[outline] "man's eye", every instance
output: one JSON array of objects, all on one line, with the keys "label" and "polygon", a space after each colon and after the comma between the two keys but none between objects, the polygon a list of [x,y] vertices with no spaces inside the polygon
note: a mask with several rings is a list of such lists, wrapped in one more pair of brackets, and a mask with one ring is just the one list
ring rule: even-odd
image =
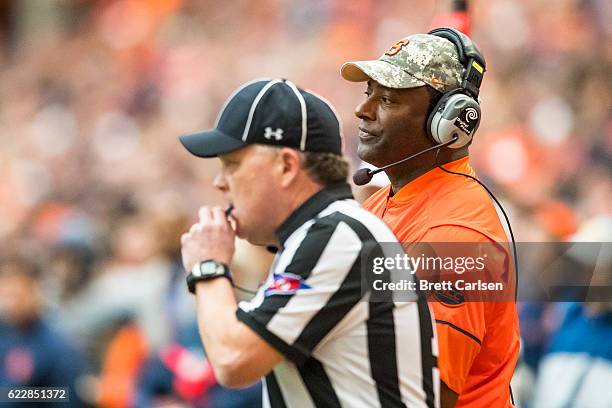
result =
[{"label": "man's eye", "polygon": [[237,166],[237,164],[232,162],[228,163],[224,163],[222,166],[223,171],[224,171],[227,173],[234,171]]},{"label": "man's eye", "polygon": [[381,99],[382,102],[385,103],[390,103],[392,102],[390,98],[386,96],[382,96]]},{"label": "man's eye", "polygon": [[369,91],[365,91],[364,93],[368,98],[371,94],[371,92]]}]

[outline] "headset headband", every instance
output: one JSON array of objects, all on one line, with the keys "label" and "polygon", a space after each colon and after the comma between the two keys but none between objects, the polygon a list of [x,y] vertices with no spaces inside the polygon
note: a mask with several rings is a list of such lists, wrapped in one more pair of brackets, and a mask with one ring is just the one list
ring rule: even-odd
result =
[{"label": "headset headband", "polygon": [[446,27],[432,29],[428,34],[440,37],[448,40],[455,45],[458,53],[459,60],[464,66],[466,70],[461,86],[475,98],[479,96],[479,89],[482,82],[483,75],[486,69],[486,63],[484,57],[475,43],[466,35],[455,29]]}]

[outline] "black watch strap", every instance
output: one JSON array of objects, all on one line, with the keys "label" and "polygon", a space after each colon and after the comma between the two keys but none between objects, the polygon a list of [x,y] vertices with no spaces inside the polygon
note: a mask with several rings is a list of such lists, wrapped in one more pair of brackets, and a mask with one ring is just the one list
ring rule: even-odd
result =
[{"label": "black watch strap", "polygon": [[227,278],[233,286],[233,282],[229,268],[227,264],[219,262],[212,260],[206,260],[198,263],[194,268],[200,268],[204,264],[214,264],[214,266],[218,268],[222,268],[222,273],[208,274],[194,274],[193,270],[188,273],[186,277],[186,281],[188,289],[190,293],[195,294],[195,287],[197,282],[211,280],[221,277]]}]

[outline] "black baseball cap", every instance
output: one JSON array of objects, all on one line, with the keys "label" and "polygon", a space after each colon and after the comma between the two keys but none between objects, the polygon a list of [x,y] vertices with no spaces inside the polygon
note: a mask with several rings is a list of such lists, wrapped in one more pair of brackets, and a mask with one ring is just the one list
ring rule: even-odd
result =
[{"label": "black baseball cap", "polygon": [[340,155],[342,151],[341,125],[337,114],[329,103],[319,96],[299,88],[287,79],[260,79],[242,85],[226,101],[219,114],[214,128],[206,131],[180,136],[180,141],[189,152],[199,157],[210,158],[238,149],[250,144],[260,144],[293,148],[301,151],[334,153]]}]

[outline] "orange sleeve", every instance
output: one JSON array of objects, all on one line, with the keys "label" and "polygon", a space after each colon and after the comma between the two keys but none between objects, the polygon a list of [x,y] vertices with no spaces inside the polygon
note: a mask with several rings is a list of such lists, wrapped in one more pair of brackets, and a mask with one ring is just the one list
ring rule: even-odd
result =
[{"label": "orange sleeve", "polygon": [[440,302],[431,302],[436,322],[436,329],[438,338],[439,354],[438,360],[441,380],[456,393],[461,394],[467,377],[474,361],[481,348],[482,336],[484,330],[483,315],[483,309],[476,303],[466,303],[456,306],[449,306]]},{"label": "orange sleeve", "polygon": [[[485,306],[480,302],[467,302],[456,305],[451,305],[442,302],[432,301],[431,305],[435,316],[439,350],[439,367],[441,380],[456,393],[461,394],[474,360],[480,351],[486,328]],[[423,242],[491,242],[485,235],[466,227],[454,225],[444,225],[429,229],[421,240]]]}]

